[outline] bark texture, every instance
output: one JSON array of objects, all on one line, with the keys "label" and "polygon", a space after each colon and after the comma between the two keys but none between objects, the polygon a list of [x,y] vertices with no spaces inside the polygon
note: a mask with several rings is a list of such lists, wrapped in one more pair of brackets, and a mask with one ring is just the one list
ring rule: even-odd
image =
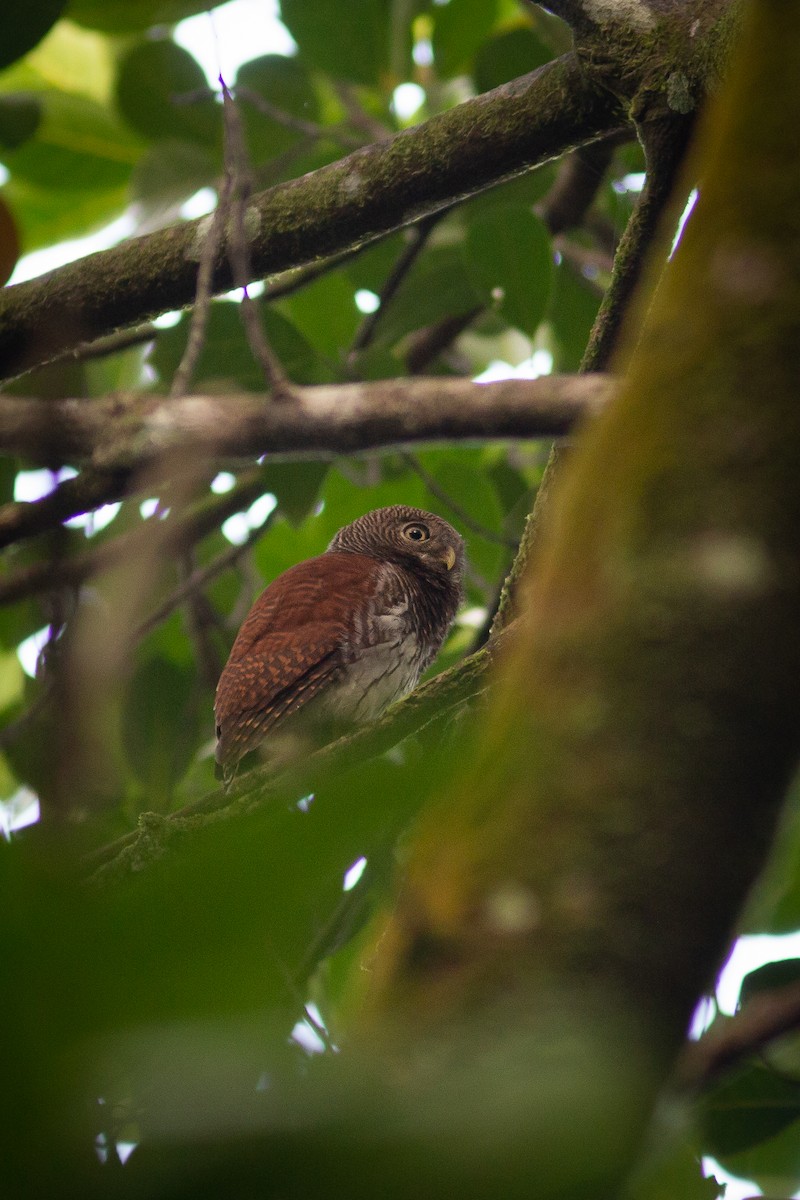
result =
[{"label": "bark texture", "polygon": [[[495,1105],[508,1103],[511,1088],[529,1136],[523,1153],[538,1196],[608,1194],[624,1176],[656,1092],[679,1048],[693,1006],[719,962],[739,909],[762,863],[800,747],[800,548],[800,413],[796,401],[800,344],[800,4],[763,0],[749,24],[735,77],[713,112],[695,168],[701,175],[701,200],[657,297],[617,400],[588,431],[557,490],[543,547],[524,591],[525,618],[504,659],[472,759],[457,772],[448,796],[417,832],[396,905],[377,942],[366,1003],[375,1044],[403,1064],[404,1087],[432,1110],[477,1087],[498,1064],[505,1065]],[[575,1122],[586,1132],[586,1155],[556,1162],[553,1139],[574,1142]],[[496,1142],[511,1145],[501,1121]]]},{"label": "bark texture", "polygon": [[[252,281],[364,244],[581,145],[623,127],[627,122],[616,98],[587,73],[575,55],[566,55],[532,73],[454,108],[416,128],[357,151],[332,164],[252,197],[245,218]],[[169,310],[185,307],[194,300],[198,265],[212,219],[203,218],[136,239],[5,290],[0,298],[0,378],[17,374],[86,342]],[[221,246],[214,267],[213,290],[225,291],[234,286],[227,246]]]}]

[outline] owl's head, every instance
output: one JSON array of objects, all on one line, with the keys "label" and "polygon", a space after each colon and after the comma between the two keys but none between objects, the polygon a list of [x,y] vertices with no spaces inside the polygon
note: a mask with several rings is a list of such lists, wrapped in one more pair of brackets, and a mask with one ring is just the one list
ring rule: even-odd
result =
[{"label": "owl's head", "polygon": [[459,585],[463,573],[465,556],[463,538],[450,524],[435,514],[409,506],[395,505],[370,511],[338,531],[327,550],[366,554],[384,561],[394,562],[412,569],[422,570],[425,574],[447,578]]}]

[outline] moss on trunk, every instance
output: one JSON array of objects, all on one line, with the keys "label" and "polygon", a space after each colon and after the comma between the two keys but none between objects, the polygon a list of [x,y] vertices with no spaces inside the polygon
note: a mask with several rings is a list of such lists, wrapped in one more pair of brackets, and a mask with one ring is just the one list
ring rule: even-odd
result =
[{"label": "moss on trunk", "polygon": [[[457,772],[448,795],[417,832],[396,906],[378,939],[368,999],[370,1033],[396,1055],[412,1055],[407,1084],[424,1097],[443,1096],[455,1070],[464,1088],[476,1085],[485,1056],[513,1044],[527,1063],[512,1073],[529,1124],[529,1168],[541,1178],[552,1122],[584,1122],[589,1166],[576,1178],[569,1163],[536,1194],[583,1195],[620,1177],[702,988],[712,977],[740,907],[764,859],[786,784],[800,753],[800,405],[800,4],[763,0],[748,28],[739,68],[708,122],[700,151],[701,200],[654,303],[617,403],[587,431],[560,485],[544,547],[524,593],[526,617],[504,664],[471,761]],[[603,1092],[577,1110],[568,1083],[598,1070]],[[610,1109],[621,1114],[616,1139],[604,1123]]]}]

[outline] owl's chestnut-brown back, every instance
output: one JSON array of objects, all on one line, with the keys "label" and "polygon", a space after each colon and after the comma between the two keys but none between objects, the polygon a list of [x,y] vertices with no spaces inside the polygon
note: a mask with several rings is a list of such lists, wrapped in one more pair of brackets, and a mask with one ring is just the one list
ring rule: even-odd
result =
[{"label": "owl's chestnut-brown back", "polygon": [[404,505],[374,510],[337,532],[325,554],[292,567],[270,584],[255,602],[236,639],[218,684],[215,703],[218,762],[229,777],[243,755],[270,742],[270,734],[332,722],[344,726],[374,719],[390,702],[407,693],[438,652],[461,602],[464,549],[460,535],[439,516]]}]

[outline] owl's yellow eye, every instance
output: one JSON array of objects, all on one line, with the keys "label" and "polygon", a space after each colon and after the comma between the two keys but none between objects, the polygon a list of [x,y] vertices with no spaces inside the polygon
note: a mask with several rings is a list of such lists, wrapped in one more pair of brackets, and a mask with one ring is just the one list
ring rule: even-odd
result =
[{"label": "owl's yellow eye", "polygon": [[429,540],[430,536],[430,532],[427,527],[421,524],[409,524],[402,531],[404,537],[413,542],[420,543]]}]

